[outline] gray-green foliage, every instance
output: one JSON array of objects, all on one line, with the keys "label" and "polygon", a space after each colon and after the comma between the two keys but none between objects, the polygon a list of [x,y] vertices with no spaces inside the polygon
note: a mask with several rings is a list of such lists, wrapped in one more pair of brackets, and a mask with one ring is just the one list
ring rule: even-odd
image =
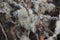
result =
[{"label": "gray-green foliage", "polygon": [[27,30],[29,27],[30,19],[28,15],[27,10],[22,6],[21,5],[22,8],[21,9],[14,12],[14,16],[16,16],[17,14],[18,19],[18,23],[23,27],[24,26]]},{"label": "gray-green foliage", "polygon": [[0,12],[6,13],[6,18],[7,18],[11,17],[10,12],[12,10],[11,6],[7,3],[5,2],[0,3],[2,4],[0,10]]}]

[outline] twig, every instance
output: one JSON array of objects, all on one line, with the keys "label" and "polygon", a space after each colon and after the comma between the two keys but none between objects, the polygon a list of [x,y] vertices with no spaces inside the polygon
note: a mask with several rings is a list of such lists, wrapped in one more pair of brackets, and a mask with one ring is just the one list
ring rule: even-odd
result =
[{"label": "twig", "polygon": [[0,22],[0,26],[3,33],[6,39],[4,40],[8,40],[7,36],[2,25],[1,24]]},{"label": "twig", "polygon": [[31,0],[28,0],[27,6],[28,10],[31,6]]}]

